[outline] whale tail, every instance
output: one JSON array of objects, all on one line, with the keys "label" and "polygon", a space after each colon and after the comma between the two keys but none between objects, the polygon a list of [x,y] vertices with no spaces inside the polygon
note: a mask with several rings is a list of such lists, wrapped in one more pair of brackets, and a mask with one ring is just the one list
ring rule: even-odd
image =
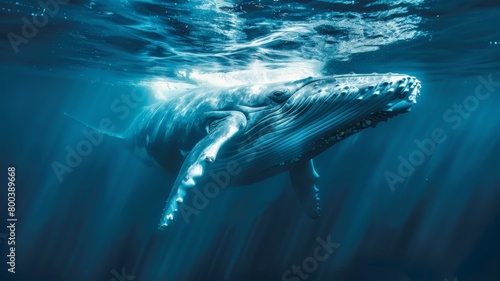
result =
[{"label": "whale tail", "polygon": [[75,117],[65,112],[63,112],[64,114],[65,115],[79,123],[86,127],[99,133],[113,138],[125,140],[126,139],[124,135],[123,134],[115,133],[105,130],[100,129],[83,121],[82,121]]}]

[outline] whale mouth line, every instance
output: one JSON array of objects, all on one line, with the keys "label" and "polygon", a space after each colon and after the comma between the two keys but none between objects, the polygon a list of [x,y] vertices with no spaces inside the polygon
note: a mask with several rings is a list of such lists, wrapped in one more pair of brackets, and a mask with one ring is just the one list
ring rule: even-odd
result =
[{"label": "whale mouth line", "polygon": [[325,141],[324,145],[329,145],[333,141],[337,142],[342,140],[351,135],[357,133],[362,130],[368,128],[374,128],[381,122],[385,122],[389,119],[397,115],[398,115],[397,112],[381,111],[377,112],[372,112],[366,117],[360,120],[352,122],[348,124],[342,128],[329,133],[319,139]]},{"label": "whale mouth line", "polygon": [[326,134],[319,139],[315,142],[309,145],[309,150],[299,157],[283,161],[265,169],[266,172],[285,166],[289,166],[293,164],[298,162],[303,159],[310,159],[309,154],[315,154],[316,149],[321,149],[324,147],[329,147],[334,144],[341,141],[346,138],[363,130],[369,128],[374,128],[381,122],[385,122],[399,114],[398,112],[384,111],[379,111],[377,112],[372,112],[366,117],[360,120],[352,122],[348,124],[342,128]]}]

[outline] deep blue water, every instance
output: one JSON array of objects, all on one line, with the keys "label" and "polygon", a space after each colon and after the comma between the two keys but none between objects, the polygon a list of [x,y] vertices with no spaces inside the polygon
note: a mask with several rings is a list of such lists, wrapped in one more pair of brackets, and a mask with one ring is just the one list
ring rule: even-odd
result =
[{"label": "deep blue water", "polygon": [[[43,21],[43,9],[34,1],[0,1],[0,65],[1,169],[16,166],[16,275],[7,272],[7,229],[7,179],[1,181],[1,280],[282,280],[283,273],[314,255],[318,238],[340,244],[326,260],[318,263],[306,280],[437,280],[500,280],[500,95],[500,3],[496,1],[338,1],[334,0],[312,1],[102,1],[72,0],[67,4],[46,8],[47,24],[23,36],[23,19]],[[323,213],[320,219],[310,220],[301,209],[286,173],[247,187],[226,188],[187,224],[180,219],[161,232],[156,227],[174,178],[156,167],[148,167],[113,139],[105,139],[83,158],[79,165],[59,179],[52,166],[54,162],[65,163],[67,147],[75,149],[84,138],[82,126],[63,115],[65,111],[95,125],[107,117],[117,130],[124,130],[141,107],[193,87],[237,85],[346,73],[398,72],[414,75],[422,82],[422,94],[412,111],[346,139],[315,159]],[[443,138],[413,171],[391,186],[386,179],[388,172],[396,174],[403,158],[407,160],[419,149],[416,143],[431,138],[436,130],[444,133]],[[141,98],[136,107],[125,105],[122,97],[137,93]],[[457,106],[465,103],[464,112],[455,111]],[[123,269],[129,279],[118,278]],[[476,99],[478,86],[484,98]]]}]

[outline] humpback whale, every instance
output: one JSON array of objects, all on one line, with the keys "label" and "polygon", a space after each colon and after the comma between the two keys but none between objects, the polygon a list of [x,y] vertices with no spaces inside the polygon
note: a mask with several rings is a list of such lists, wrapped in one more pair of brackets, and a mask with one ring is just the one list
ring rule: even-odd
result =
[{"label": "humpback whale", "polygon": [[341,140],[366,128],[374,127],[380,122],[410,110],[420,93],[421,83],[414,77],[404,74],[360,74],[338,75],[303,79],[296,81],[221,88],[204,88],[194,89],[164,101],[145,107],[122,135],[97,130],[102,133],[125,139],[131,149],[145,152],[167,171],[177,175],[161,217],[160,228],[169,224],[179,210],[189,189],[199,188],[210,181],[210,176],[227,170],[228,165],[237,164],[239,173],[230,178],[229,185],[234,186],[251,184],[281,173],[288,171],[292,185],[306,213],[311,217],[319,217],[320,211],[316,183],[318,176],[314,168],[313,158]]}]

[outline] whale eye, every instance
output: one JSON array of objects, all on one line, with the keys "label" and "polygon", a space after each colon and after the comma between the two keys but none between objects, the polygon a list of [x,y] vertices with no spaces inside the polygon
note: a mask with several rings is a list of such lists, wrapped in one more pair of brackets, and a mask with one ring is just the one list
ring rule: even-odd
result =
[{"label": "whale eye", "polygon": [[279,89],[272,92],[271,93],[269,97],[274,101],[277,102],[282,102],[286,100],[288,95],[287,96],[288,90],[284,89]]}]

